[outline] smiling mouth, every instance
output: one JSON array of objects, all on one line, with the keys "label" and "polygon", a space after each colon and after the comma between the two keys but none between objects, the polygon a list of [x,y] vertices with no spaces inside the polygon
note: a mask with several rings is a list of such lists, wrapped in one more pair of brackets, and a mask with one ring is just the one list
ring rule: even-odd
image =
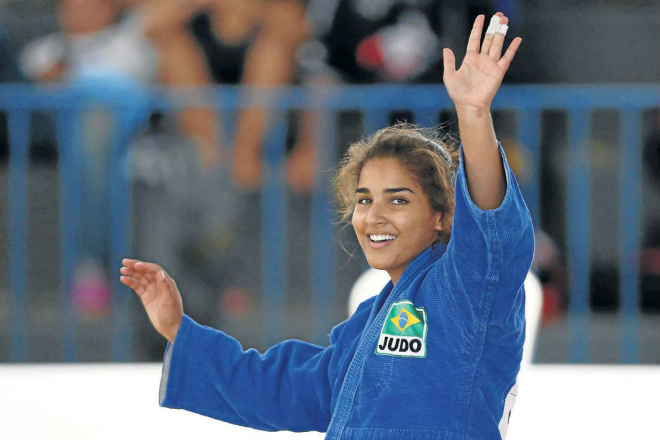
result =
[{"label": "smiling mouth", "polygon": [[398,237],[394,235],[368,235],[369,240],[372,242],[376,243],[380,243],[389,242],[394,240]]}]

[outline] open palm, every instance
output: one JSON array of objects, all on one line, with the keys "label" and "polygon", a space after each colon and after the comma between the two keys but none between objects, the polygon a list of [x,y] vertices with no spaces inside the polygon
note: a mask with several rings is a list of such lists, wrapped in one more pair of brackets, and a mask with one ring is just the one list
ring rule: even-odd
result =
[{"label": "open palm", "polygon": [[173,343],[183,316],[183,309],[181,295],[173,279],[157,264],[130,259],[123,259],[122,264],[120,281],[134,290],[141,300],[147,314],[156,331]]},{"label": "open palm", "polygon": [[[485,18],[482,14],[475,19],[468,43],[466,55],[460,68],[456,71],[455,64],[455,57],[451,49],[444,49],[443,53],[444,61],[444,73],[443,80],[449,95],[457,107],[489,108],[491,103],[516,52],[523,39],[518,37],[513,40],[505,54],[501,56],[505,34],[498,32],[493,36],[487,33],[482,44],[480,44]],[[508,25],[508,18],[499,12],[500,25]]]}]

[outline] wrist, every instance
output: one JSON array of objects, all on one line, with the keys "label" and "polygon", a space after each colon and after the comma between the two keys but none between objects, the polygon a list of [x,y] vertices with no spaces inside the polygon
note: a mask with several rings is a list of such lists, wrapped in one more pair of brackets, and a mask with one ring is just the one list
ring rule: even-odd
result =
[{"label": "wrist", "polygon": [[459,119],[478,119],[490,116],[490,106],[479,106],[464,104],[455,105],[457,115]]},{"label": "wrist", "polygon": [[163,334],[163,336],[171,343],[169,344],[174,344],[177,335],[182,321],[182,317],[181,319],[178,323],[174,325],[171,330],[166,333],[168,334]]}]

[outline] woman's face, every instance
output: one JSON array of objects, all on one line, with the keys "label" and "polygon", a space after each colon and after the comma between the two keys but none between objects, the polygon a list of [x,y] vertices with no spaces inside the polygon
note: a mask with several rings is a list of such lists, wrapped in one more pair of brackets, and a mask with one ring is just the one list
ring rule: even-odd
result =
[{"label": "woman's face", "polygon": [[357,238],[371,267],[387,271],[395,284],[407,266],[411,262],[437,239],[437,233],[443,230],[441,222],[442,214],[432,209],[428,198],[420,185],[413,179],[408,170],[394,158],[376,158],[368,161],[362,168],[356,192],[356,203],[352,218],[352,222]]}]

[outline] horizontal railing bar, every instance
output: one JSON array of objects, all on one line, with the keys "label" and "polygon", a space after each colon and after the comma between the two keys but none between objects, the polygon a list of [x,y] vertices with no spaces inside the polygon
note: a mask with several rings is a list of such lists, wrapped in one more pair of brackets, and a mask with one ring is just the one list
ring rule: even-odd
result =
[{"label": "horizontal railing bar", "polygon": [[[337,110],[360,110],[363,114],[363,126],[368,134],[386,126],[390,111],[411,109],[420,125],[436,122],[439,111],[452,109],[453,105],[442,85],[424,86],[396,86],[388,85],[315,88],[292,87],[254,90],[231,86],[179,89],[151,88],[139,96],[126,89],[110,87],[89,100],[83,90],[73,87],[40,88],[24,85],[2,85],[0,89],[0,110],[9,113],[10,153],[10,193],[12,232],[12,250],[18,257],[12,259],[12,291],[17,307],[12,311],[19,322],[14,324],[14,360],[25,359],[25,337],[22,294],[26,289],[26,240],[20,239],[25,233],[27,210],[22,198],[26,200],[27,182],[22,173],[27,166],[29,110],[60,112],[58,139],[61,163],[62,231],[63,261],[61,270],[69,325],[65,326],[63,357],[68,362],[76,359],[75,327],[69,294],[79,244],[76,231],[65,230],[80,221],[79,160],[76,156],[80,140],[70,132],[77,125],[75,114],[87,108],[107,106],[121,112],[121,108],[174,111],[192,106],[234,111],[260,105],[273,111],[275,123],[264,151],[266,166],[262,202],[262,234],[269,239],[262,249],[262,279],[265,302],[273,312],[266,320],[266,344],[276,342],[284,333],[281,321],[286,287],[286,261],[279,257],[286,248],[286,202],[284,157],[285,111],[292,109],[321,110],[334,116],[319,134],[332,147],[317,159],[322,170],[328,169],[333,160]],[[569,163],[567,205],[567,244],[571,299],[569,311],[572,321],[571,361],[584,362],[589,360],[588,331],[591,215],[590,150],[590,121],[593,110],[614,109],[622,113],[620,205],[620,287],[623,323],[620,349],[622,362],[637,362],[639,358],[639,259],[638,251],[641,232],[641,116],[644,109],[657,107],[660,102],[660,86],[647,84],[607,85],[504,85],[492,106],[493,110],[515,109],[518,115],[519,141],[531,151],[534,178],[525,193],[537,227],[540,219],[540,147],[542,110],[567,110],[569,121]],[[319,313],[330,308],[335,287],[329,269],[335,267],[335,256],[330,242],[324,241],[331,229],[330,192],[315,194],[313,221],[325,225],[310,238],[323,237],[324,247],[312,255],[313,287],[319,324],[315,338],[320,341],[330,324],[329,315]],[[112,263],[114,267],[130,247],[130,205],[130,185],[125,170],[127,140],[117,141],[114,157],[122,157],[113,170],[114,179],[123,183],[115,187],[112,200],[115,216],[112,238]],[[130,345],[127,291],[121,291],[114,279],[116,329],[113,350],[115,360],[128,360]]]},{"label": "horizontal railing bar", "polygon": [[[191,106],[198,106],[229,110],[258,106],[270,109],[293,109],[298,108],[323,109],[387,109],[392,110],[404,108],[419,109],[452,109],[453,105],[443,85],[412,85],[406,86],[384,85],[328,87],[326,92],[299,87],[247,89],[236,86],[221,86],[197,88],[166,88],[153,87],[142,105],[159,110],[176,110]],[[564,109],[568,107],[576,109],[640,109],[657,107],[660,97],[660,86],[648,84],[572,85],[504,85],[491,105],[494,110],[513,108],[526,109]],[[101,103],[118,106],[129,103],[135,107],[134,90],[108,87],[105,94],[97,94],[95,100],[81,99],[85,97],[83,90],[75,87],[58,87],[48,88],[10,84],[0,87],[0,109],[25,108],[40,110],[93,107]]]}]

